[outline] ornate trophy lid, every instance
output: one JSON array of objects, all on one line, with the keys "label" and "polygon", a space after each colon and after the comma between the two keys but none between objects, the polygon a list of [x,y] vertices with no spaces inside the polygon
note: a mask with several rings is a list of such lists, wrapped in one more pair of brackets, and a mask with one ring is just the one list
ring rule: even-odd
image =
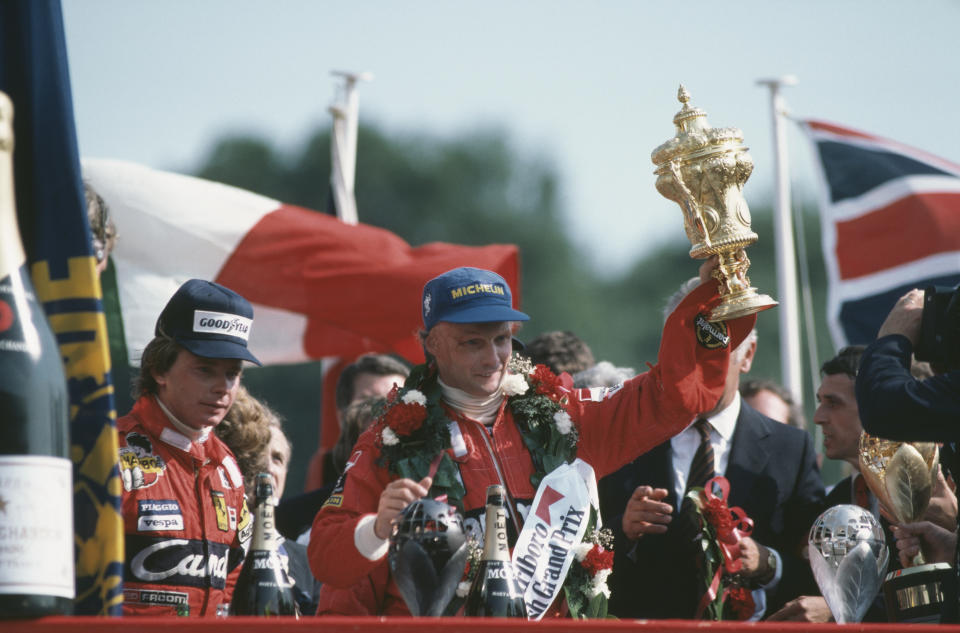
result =
[{"label": "ornate trophy lid", "polygon": [[740,130],[732,127],[712,128],[708,122],[706,112],[689,104],[691,95],[681,83],[676,96],[682,105],[681,109],[673,118],[676,130],[675,136],[659,146],[652,152],[651,159],[659,168],[675,159],[679,159],[685,161],[716,153],[748,150],[743,145],[743,136]]}]

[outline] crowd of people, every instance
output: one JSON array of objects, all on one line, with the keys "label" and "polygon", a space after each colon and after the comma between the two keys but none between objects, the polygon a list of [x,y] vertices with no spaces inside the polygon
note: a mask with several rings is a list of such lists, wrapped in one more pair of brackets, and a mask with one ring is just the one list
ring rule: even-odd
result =
[{"label": "crowd of people", "polygon": [[[859,475],[858,444],[862,429],[857,388],[864,347],[847,347],[821,366],[814,423],[823,430],[823,456],[819,455],[801,412],[789,392],[769,380],[746,380],[758,345],[754,315],[712,324],[702,317],[720,302],[712,259],[669,301],[657,363],[642,374],[594,358],[588,346],[571,332],[549,332],[523,345],[517,338],[520,323],[531,318],[513,307],[511,288],[497,273],[473,268],[455,268],[427,282],[421,298],[425,364],[413,368],[393,357],[373,354],[360,357],[341,374],[336,397],[340,440],[326,459],[324,488],[284,498],[276,512],[282,552],[302,613],[353,615],[409,614],[386,560],[389,541],[397,517],[412,501],[441,494],[461,513],[469,536],[481,537],[487,485],[506,486],[509,540],[516,541],[549,464],[579,458],[591,465],[597,477],[601,520],[615,535],[609,611],[619,618],[694,618],[702,592],[682,505],[687,492],[720,475],[730,481],[729,505],[741,507],[753,521],[753,532],[739,541],[739,579],[754,599],[749,619],[831,621],[831,612],[818,590],[805,556],[808,531],[816,516],[835,504],[852,503],[868,509],[882,525],[893,552],[905,565],[921,547],[932,559],[952,562],[956,547],[957,501],[953,479],[941,471],[927,512],[919,523],[897,526]],[[278,416],[241,387],[243,362],[260,363],[246,346],[254,314],[246,299],[213,282],[192,279],[180,288],[157,318],[155,337],[143,352],[134,409],[118,420],[126,547],[124,613],[214,615],[229,601],[251,531],[252,480],[262,471],[271,474],[277,498],[282,498],[291,449]],[[547,369],[557,416],[542,420],[534,409],[517,406],[514,397],[523,393],[509,367],[515,354]],[[437,424],[437,442],[409,441],[411,430],[394,410],[412,402],[426,408],[424,424]],[[554,423],[573,439],[563,448],[538,444],[530,428]],[[850,475],[826,491],[820,472],[822,458],[848,463]],[[915,342],[914,322],[893,314],[884,336]],[[886,620],[879,601],[866,619]],[[549,613],[564,614],[562,592]]]}]

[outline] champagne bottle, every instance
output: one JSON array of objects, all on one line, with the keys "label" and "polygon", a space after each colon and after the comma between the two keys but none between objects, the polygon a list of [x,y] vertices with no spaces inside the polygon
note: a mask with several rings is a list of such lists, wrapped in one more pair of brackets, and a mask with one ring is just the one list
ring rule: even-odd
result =
[{"label": "champagne bottle", "polygon": [[466,600],[464,614],[468,616],[491,617],[511,617],[526,618],[527,614],[523,597],[518,585],[510,555],[507,537],[507,516],[505,506],[505,488],[501,485],[490,485],[487,490],[485,530],[483,555]]},{"label": "champagne bottle", "polygon": [[265,616],[288,615],[299,616],[299,610],[295,601],[290,580],[282,565],[277,549],[279,536],[275,528],[273,490],[270,477],[267,473],[259,473],[256,482],[256,506],[252,542],[233,592],[229,611],[230,615],[256,615]]},{"label": "champagne bottle", "polygon": [[68,401],[65,376],[58,346],[30,281],[18,227],[14,200],[12,102],[0,91],[0,618],[18,618],[70,613],[75,592],[72,493],[72,467],[69,457]]}]

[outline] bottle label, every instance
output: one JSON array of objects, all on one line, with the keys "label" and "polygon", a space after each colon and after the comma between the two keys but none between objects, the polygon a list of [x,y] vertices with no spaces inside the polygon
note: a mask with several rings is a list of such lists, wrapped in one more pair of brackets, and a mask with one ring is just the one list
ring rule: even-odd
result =
[{"label": "bottle label", "polygon": [[37,358],[40,354],[40,336],[28,315],[41,310],[31,290],[23,283],[21,275],[26,275],[24,267],[20,271],[0,280],[0,352],[23,353]]},{"label": "bottle label", "polygon": [[0,455],[0,594],[35,594],[74,598],[74,547],[72,497],[72,465],[68,459],[47,456],[25,455]]}]

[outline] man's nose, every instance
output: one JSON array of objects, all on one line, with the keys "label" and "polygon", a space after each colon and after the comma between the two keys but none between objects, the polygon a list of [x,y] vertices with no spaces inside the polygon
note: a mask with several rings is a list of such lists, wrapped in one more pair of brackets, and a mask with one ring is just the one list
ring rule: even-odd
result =
[{"label": "man's nose", "polygon": [[498,349],[495,344],[491,343],[485,347],[485,361],[492,364],[499,364],[501,361]]},{"label": "man's nose", "polygon": [[232,379],[228,376],[222,375],[218,376],[214,382],[212,387],[215,393],[225,393],[229,391],[231,382]]},{"label": "man's nose", "polygon": [[826,423],[827,420],[825,416],[822,411],[822,408],[818,406],[815,410],[813,418],[814,423],[818,425],[822,425]]}]

